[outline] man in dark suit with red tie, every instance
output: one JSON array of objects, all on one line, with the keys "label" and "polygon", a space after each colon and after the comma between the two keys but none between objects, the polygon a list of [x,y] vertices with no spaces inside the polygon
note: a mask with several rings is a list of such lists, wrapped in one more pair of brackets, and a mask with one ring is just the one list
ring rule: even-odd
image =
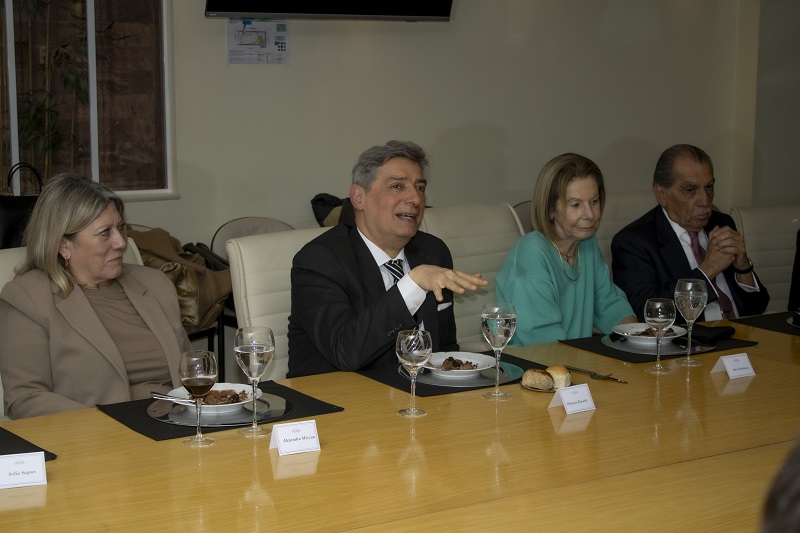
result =
[{"label": "man in dark suit with red tie", "polygon": [[680,143],[665,150],[658,160],[654,174],[653,189],[659,205],[618,232],[611,242],[613,281],[624,291],[639,319],[643,321],[644,304],[649,297],[672,298],[677,280],[683,278],[695,278],[707,281],[708,305],[699,320],[711,320],[764,313],[769,301],[768,290],[760,284],[748,257],[744,241],[730,216],[712,209],[715,183],[712,160],[701,148]]},{"label": "man in dark suit with red tie", "polygon": [[453,270],[452,257],[446,245],[437,237],[418,231],[425,207],[427,155],[413,142],[390,141],[382,146],[375,146],[362,153],[353,170],[349,197],[355,212],[355,225],[340,224],[308,243],[294,257],[291,273],[291,313],[289,319],[289,378],[338,370],[355,371],[396,362],[395,341],[398,331],[420,327],[431,333],[434,351],[458,350],[453,305],[453,291],[460,293],[486,285],[480,274],[470,275]]}]

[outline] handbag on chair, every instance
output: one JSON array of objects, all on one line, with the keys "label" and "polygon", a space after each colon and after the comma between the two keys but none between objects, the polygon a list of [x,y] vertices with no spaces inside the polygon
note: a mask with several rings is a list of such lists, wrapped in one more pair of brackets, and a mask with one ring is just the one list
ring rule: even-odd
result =
[{"label": "handbag on chair", "polygon": [[[13,248],[22,246],[22,234],[39,195],[16,196],[12,195],[0,195],[0,248]],[[10,188],[15,173],[24,169],[29,171],[38,180],[39,192],[41,192],[43,182],[40,174],[32,165],[25,163],[17,163],[11,167],[8,174],[7,183]]]}]

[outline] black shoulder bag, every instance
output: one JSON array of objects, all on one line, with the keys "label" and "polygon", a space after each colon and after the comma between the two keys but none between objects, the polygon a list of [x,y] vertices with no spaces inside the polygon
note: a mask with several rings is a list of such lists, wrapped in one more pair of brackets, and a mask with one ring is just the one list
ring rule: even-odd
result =
[{"label": "black shoulder bag", "polygon": [[[12,248],[22,246],[22,235],[34,206],[38,198],[37,195],[20,196],[6,195],[0,195],[0,248]],[[8,175],[7,182],[10,188],[15,173],[23,169],[28,170],[37,179],[40,193],[43,182],[40,174],[34,167],[26,163],[17,163],[10,168]]]}]

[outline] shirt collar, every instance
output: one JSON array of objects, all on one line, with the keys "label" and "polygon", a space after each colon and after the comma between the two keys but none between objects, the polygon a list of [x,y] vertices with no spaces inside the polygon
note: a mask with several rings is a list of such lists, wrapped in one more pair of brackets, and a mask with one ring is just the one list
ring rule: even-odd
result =
[{"label": "shirt collar", "polygon": [[381,266],[389,260],[395,259],[393,260],[402,259],[407,265],[408,263],[403,248],[394,259],[387,254],[379,247],[365,236],[360,229],[356,228],[360,236],[365,243],[368,249],[372,255],[377,265]]}]

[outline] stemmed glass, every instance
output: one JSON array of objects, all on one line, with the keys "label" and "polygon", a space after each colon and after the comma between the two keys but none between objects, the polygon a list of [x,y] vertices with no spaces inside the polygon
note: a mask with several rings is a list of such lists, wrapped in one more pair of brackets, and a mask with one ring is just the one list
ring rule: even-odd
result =
[{"label": "stemmed glass", "polygon": [[253,418],[251,426],[239,429],[237,433],[242,436],[250,438],[256,438],[271,435],[271,429],[258,426],[257,421],[256,395],[258,382],[264,374],[274,355],[275,347],[273,331],[269,328],[255,326],[238,328],[235,335],[234,344],[235,357],[238,364],[252,385],[252,404]]},{"label": "stemmed glass", "polygon": [[499,386],[501,352],[514,334],[516,326],[516,312],[514,307],[511,303],[484,304],[481,314],[481,326],[483,335],[494,351],[496,360],[495,369],[496,373],[494,391],[483,393],[482,397],[488,400],[496,400],[503,401],[511,399],[511,395],[500,391]]},{"label": "stemmed glass", "polygon": [[401,409],[397,411],[397,415],[408,418],[419,418],[427,415],[426,411],[415,407],[415,391],[417,375],[420,368],[429,360],[432,350],[432,343],[429,331],[413,330],[405,330],[399,332],[396,340],[396,353],[399,360],[408,371],[411,379],[411,396],[410,407],[405,409]]},{"label": "stemmed glass", "polygon": [[657,357],[655,366],[646,367],[645,371],[652,374],[665,374],[671,371],[668,367],[662,365],[660,361],[661,347],[662,339],[666,330],[670,328],[674,322],[676,315],[675,305],[672,299],[658,298],[652,298],[647,300],[644,311],[645,321],[656,332],[656,353]]},{"label": "stemmed glass", "polygon": [[214,352],[203,350],[195,350],[182,353],[178,368],[181,383],[195,401],[196,407],[196,436],[184,440],[183,444],[192,447],[205,447],[213,445],[217,440],[203,436],[201,430],[201,408],[204,398],[216,383],[218,370],[216,358]]},{"label": "stemmed glass", "polygon": [[687,325],[687,357],[676,360],[679,365],[691,367],[702,365],[702,362],[691,357],[692,351],[692,329],[695,321],[703,311],[706,305],[708,296],[705,281],[698,279],[690,279],[679,279],[676,285],[674,296],[675,305],[686,321]]}]

